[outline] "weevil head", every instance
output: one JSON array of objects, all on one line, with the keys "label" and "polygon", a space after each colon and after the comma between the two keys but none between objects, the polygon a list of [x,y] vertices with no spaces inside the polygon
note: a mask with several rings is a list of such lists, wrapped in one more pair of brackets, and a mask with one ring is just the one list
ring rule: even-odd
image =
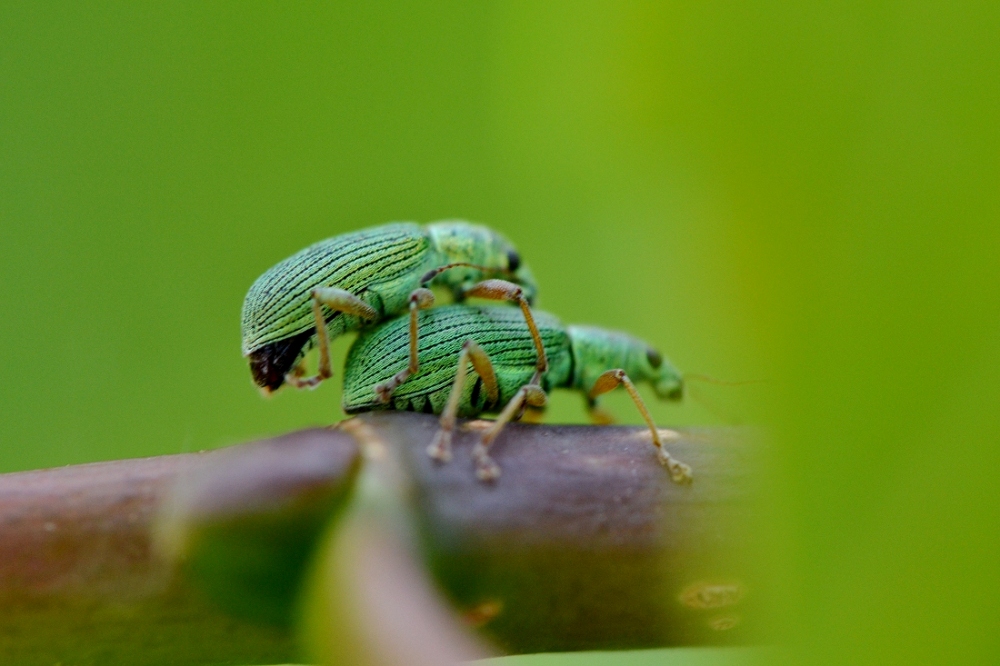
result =
[{"label": "weevil head", "polygon": [[659,400],[679,401],[683,398],[684,388],[682,375],[672,363],[661,354],[658,350],[642,340],[629,336],[629,341],[627,354],[626,371],[636,383],[646,382],[652,386]]},{"label": "weevil head", "polygon": [[644,352],[644,371],[648,373],[649,381],[652,385],[657,396],[662,400],[678,401],[682,400],[684,393],[684,383],[682,374],[670,361],[662,356],[659,351],[652,347],[646,346]]},{"label": "weevil head", "polygon": [[248,360],[254,383],[266,393],[273,392],[282,386],[286,376],[304,355],[315,332],[310,303],[292,281],[297,272],[290,269],[295,266],[288,259],[271,268],[257,279],[249,290],[243,304],[241,320],[242,348],[243,354]]},{"label": "weevil head", "polygon": [[609,370],[622,368],[634,383],[649,383],[660,400],[678,401],[683,397],[683,378],[680,372],[654,348],[642,340],[622,332],[584,326],[570,326],[569,331],[573,349],[574,365],[573,385],[580,390],[589,390],[600,375]]},{"label": "weevil head", "polygon": [[488,227],[463,221],[443,221],[428,225],[434,247],[444,263],[462,262],[495,269],[495,273],[483,276],[476,271],[458,268],[442,273],[438,283],[454,287],[485,277],[497,277],[509,280],[521,286],[528,301],[533,304],[537,294],[537,287],[532,273],[514,246],[503,235]]}]

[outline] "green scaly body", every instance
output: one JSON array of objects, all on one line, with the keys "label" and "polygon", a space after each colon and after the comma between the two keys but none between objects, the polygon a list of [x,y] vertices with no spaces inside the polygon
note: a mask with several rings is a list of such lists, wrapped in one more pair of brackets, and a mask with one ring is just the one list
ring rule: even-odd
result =
[{"label": "green scaly body", "polygon": [[[408,356],[408,321],[397,318],[361,333],[348,352],[344,374],[343,409],[348,413],[388,409],[439,414],[443,411],[455,378],[458,358],[465,340],[474,340],[489,356],[496,374],[500,395],[496,403],[489,405],[480,378],[471,370],[459,403],[459,415],[465,417],[499,411],[535,373],[536,351],[522,316],[514,309],[501,306],[477,306],[454,305],[420,311],[420,370],[395,390],[391,404],[381,404],[376,399],[372,386],[386,379]],[[554,315],[535,311],[535,317],[549,361],[549,369],[541,380],[542,389],[567,388],[587,393],[599,375],[607,370],[622,368],[636,382],[650,382],[661,399],[680,399],[682,391],[681,373],[644,342],[624,333],[583,326],[564,327]]]},{"label": "green scaly body", "polygon": [[[285,376],[317,341],[310,293],[316,287],[334,287],[350,292],[374,308],[380,321],[406,311],[410,294],[429,271],[451,263],[464,262],[493,269],[507,279],[521,285],[528,300],[532,301],[536,290],[533,278],[528,268],[522,264],[512,245],[500,234],[484,226],[457,221],[428,224],[394,223],[334,237],[310,246],[274,266],[258,278],[247,293],[242,312],[242,352],[249,358],[254,379],[258,385],[274,391],[284,383]],[[466,267],[457,267],[439,274],[430,284],[448,288],[459,298],[464,288],[483,278],[498,275]],[[331,339],[366,324],[359,317],[331,311],[324,306],[323,311]]]}]

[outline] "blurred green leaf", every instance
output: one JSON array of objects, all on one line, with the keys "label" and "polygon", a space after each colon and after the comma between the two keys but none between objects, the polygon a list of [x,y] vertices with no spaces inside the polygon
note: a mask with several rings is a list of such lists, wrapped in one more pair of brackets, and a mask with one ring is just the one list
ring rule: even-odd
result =
[{"label": "blurred green leaf", "polygon": [[[261,402],[238,351],[238,313],[244,292],[261,270],[316,239],[369,224],[459,216],[485,221],[510,235],[541,282],[541,305],[565,319],[628,329],[655,343],[683,369],[731,379],[769,379],[746,388],[705,387],[707,407],[652,405],[662,424],[716,421],[713,411],[774,427],[773,487],[780,511],[772,527],[785,603],[775,610],[800,661],[827,663],[996,662],[1000,574],[998,456],[1000,288],[1000,95],[996,83],[1000,10],[995,2],[625,3],[363,4],[8,4],[0,17],[0,278],[6,315],[0,331],[6,381],[0,384],[0,465],[4,470],[201,449],[338,419],[336,384]],[[583,420],[578,399],[555,395],[549,415],[555,421]]]}]

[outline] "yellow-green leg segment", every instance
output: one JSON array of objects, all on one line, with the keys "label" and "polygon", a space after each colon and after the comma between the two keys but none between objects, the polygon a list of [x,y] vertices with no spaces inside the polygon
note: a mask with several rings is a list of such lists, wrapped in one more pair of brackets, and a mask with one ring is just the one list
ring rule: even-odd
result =
[{"label": "yellow-green leg segment", "polygon": [[614,369],[603,373],[595,382],[588,395],[588,399],[593,401],[600,395],[623,385],[632,399],[652,433],[653,444],[657,447],[657,453],[660,461],[669,471],[673,480],[680,484],[690,483],[692,479],[691,467],[673,458],[663,446],[659,432],[635,386],[622,369]]},{"label": "yellow-green leg segment", "polygon": [[394,390],[419,369],[418,354],[419,329],[418,322],[418,311],[433,306],[435,299],[433,293],[427,288],[418,288],[409,295],[409,360],[408,367],[398,373],[388,380],[376,385],[374,390],[379,401],[388,403]]},{"label": "yellow-green leg segment", "polygon": [[467,377],[467,367],[470,362],[480,378],[486,394],[486,405],[495,405],[499,398],[499,388],[494,370],[490,359],[486,352],[473,340],[466,340],[460,353],[454,382],[445,408],[440,418],[440,428],[433,441],[427,450],[429,456],[445,463],[451,459],[451,443],[461,397]]},{"label": "yellow-green leg segment", "polygon": [[[547,359],[540,335],[529,305],[521,287],[508,281],[499,279],[488,279],[475,284],[464,292],[464,296],[511,302],[515,303],[521,308],[538,353],[537,372],[533,382],[537,382],[547,369]],[[418,353],[419,329],[418,322],[418,310],[430,307],[434,304],[433,292],[425,288],[418,288],[410,295],[410,351],[408,367],[398,373],[388,380],[375,386],[375,392],[379,401],[388,404],[394,390],[419,370]],[[450,267],[465,264],[454,264]]]},{"label": "yellow-green leg segment", "polygon": [[525,406],[539,408],[546,404],[547,396],[538,384],[532,382],[521,387],[499,415],[492,425],[483,435],[481,440],[475,447],[472,454],[476,467],[476,474],[479,479],[485,481],[492,481],[499,477],[501,470],[497,464],[489,455],[488,450],[506,424],[515,418]]},{"label": "yellow-green leg segment", "polygon": [[330,347],[329,335],[321,306],[326,305],[329,309],[360,317],[372,321],[378,318],[378,314],[372,307],[350,292],[333,287],[321,287],[312,290],[311,295],[320,356],[317,374],[310,377],[304,377],[304,368],[301,362],[286,376],[286,382],[297,388],[313,388],[332,376],[329,347]]}]

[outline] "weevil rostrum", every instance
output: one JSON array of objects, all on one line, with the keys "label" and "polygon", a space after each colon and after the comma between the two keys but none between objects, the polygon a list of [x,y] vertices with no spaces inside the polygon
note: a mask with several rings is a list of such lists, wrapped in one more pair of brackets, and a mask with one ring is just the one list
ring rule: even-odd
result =
[{"label": "weevil rostrum", "polygon": [[[409,310],[409,350],[406,358],[394,357],[405,368],[375,386],[379,401],[388,402],[394,389],[418,370],[418,310],[433,306],[434,295],[427,287],[436,285],[448,289],[458,301],[470,296],[518,303],[530,330],[535,330],[529,307],[537,293],[534,278],[510,242],[491,228],[462,221],[443,221],[429,224],[393,223],[337,236],[315,243],[272,267],[255,281],[245,297],[242,313],[242,352],[248,359],[254,382],[267,394],[287,383],[299,388],[314,387],[332,375],[329,351],[330,339]],[[319,367],[316,375],[307,378],[303,361],[307,351],[319,345]]]},{"label": "weevil rostrum", "polygon": [[546,357],[540,359],[536,339],[516,309],[498,306],[451,305],[418,312],[421,336],[420,371],[399,386],[388,403],[380,401],[371,388],[408,355],[408,327],[405,319],[395,319],[361,332],[348,352],[344,374],[343,409],[349,414],[386,409],[441,414],[441,428],[428,449],[429,455],[442,461],[450,459],[451,439],[457,417],[474,417],[484,413],[499,413],[473,451],[477,476],[484,481],[495,479],[501,471],[488,450],[506,423],[518,416],[526,407],[543,408],[548,390],[566,388],[582,392],[596,421],[606,421],[597,404],[598,396],[621,385],[627,390],[651,432],[659,461],[668,469],[674,482],[691,482],[691,469],[671,456],[633,382],[648,382],[660,399],[676,401],[683,397],[684,381],[680,372],[647,343],[624,333],[585,326],[563,326],[556,317],[536,310],[533,314]]}]

